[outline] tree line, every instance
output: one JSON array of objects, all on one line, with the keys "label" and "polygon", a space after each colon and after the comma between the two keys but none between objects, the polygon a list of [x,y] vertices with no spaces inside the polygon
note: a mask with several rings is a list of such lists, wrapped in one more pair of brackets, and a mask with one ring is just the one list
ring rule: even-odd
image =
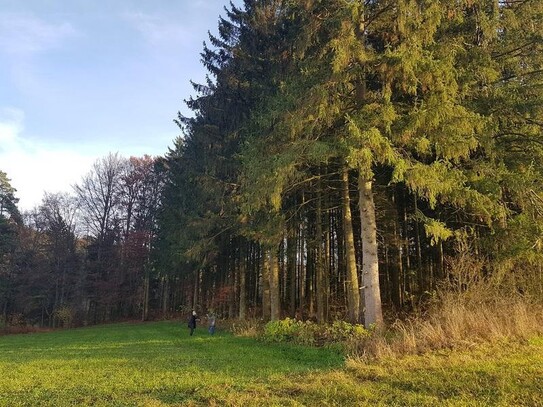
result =
[{"label": "tree line", "polygon": [[0,303],[3,321],[8,324],[29,324],[52,327],[90,324],[122,319],[147,318],[150,306],[156,299],[149,294],[158,289],[150,284],[152,242],[156,233],[156,215],[159,205],[163,181],[157,158],[147,156],[124,158],[115,153],[96,161],[92,168],[73,189],[73,193],[45,193],[40,205],[22,215],[17,211],[15,193],[5,173],[0,172],[2,184],[1,195],[4,210],[0,212],[2,230],[0,272]]},{"label": "tree line", "polygon": [[[209,74],[204,84],[194,83],[195,96],[186,101],[193,114],[176,120],[183,133],[164,156],[155,160],[146,179],[154,202],[143,203],[132,176],[124,175],[112,195],[106,198],[107,172],[84,180],[75,190],[87,230],[81,275],[61,271],[69,256],[48,260],[51,286],[46,312],[54,312],[59,284],[69,277],[77,281],[86,314],[96,322],[139,314],[146,319],[150,310],[168,314],[185,308],[213,309],[226,317],[276,319],[289,316],[326,322],[337,318],[370,325],[383,323],[387,316],[419,309],[445,281],[462,287],[463,277],[456,272],[457,261],[468,255],[485,263],[478,278],[502,275],[517,291],[531,298],[543,298],[542,234],[543,4],[535,1],[447,0],[351,0],[245,0],[242,6],[229,5],[200,57]],[[26,230],[49,232],[37,223]],[[74,254],[83,240],[74,240]]]}]

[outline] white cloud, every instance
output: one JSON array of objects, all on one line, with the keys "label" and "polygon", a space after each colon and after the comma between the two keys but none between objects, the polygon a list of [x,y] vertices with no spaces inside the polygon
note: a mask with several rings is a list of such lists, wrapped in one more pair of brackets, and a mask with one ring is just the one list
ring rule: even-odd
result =
[{"label": "white cloud", "polygon": [[61,45],[66,39],[75,35],[76,31],[71,24],[67,22],[57,23],[50,23],[28,15],[9,13],[0,13],[0,50],[8,54],[18,56],[29,56],[36,53],[53,49]]},{"label": "white cloud", "polygon": [[24,114],[21,110],[10,108],[6,108],[1,110],[0,111],[0,153],[5,149],[9,148],[16,143],[17,135],[21,130],[22,122],[24,118]]},{"label": "white cloud", "polygon": [[133,25],[142,35],[149,45],[153,47],[162,46],[170,46],[173,44],[192,45],[195,39],[193,31],[189,25],[179,23],[179,21],[170,21],[165,17],[155,14],[152,15],[140,12],[132,12],[123,14],[124,19]]},{"label": "white cloud", "polygon": [[5,108],[0,110],[0,170],[6,172],[11,181],[11,185],[17,190],[16,197],[20,199],[19,206],[20,210],[28,210],[40,204],[44,192],[72,192],[72,185],[80,181],[83,175],[87,173],[97,157],[89,154],[85,154],[68,147],[41,144],[24,137],[24,113],[17,109]]}]

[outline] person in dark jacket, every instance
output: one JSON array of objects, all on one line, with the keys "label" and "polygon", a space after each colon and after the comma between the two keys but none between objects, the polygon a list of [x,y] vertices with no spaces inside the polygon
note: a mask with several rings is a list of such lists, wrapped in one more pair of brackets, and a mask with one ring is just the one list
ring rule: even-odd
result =
[{"label": "person in dark jacket", "polygon": [[195,329],[196,329],[196,325],[197,315],[195,311],[193,310],[188,322],[188,327],[190,330],[190,336],[192,336]]}]

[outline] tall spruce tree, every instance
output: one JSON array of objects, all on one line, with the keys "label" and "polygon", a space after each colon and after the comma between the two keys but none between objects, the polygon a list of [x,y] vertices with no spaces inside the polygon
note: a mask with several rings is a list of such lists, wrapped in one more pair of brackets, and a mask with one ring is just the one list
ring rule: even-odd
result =
[{"label": "tall spruce tree", "polygon": [[[261,299],[264,314],[277,319],[282,303],[289,303],[291,313],[303,305],[310,311],[316,297],[318,320],[324,320],[325,294],[333,284],[336,295],[344,285],[348,319],[358,322],[363,304],[365,325],[382,324],[379,255],[388,256],[388,247],[378,249],[377,228],[391,230],[381,244],[394,246],[397,267],[393,278],[394,302],[401,305],[402,285],[417,286],[420,292],[435,285],[435,279],[443,275],[444,241],[454,235],[454,229],[475,230],[478,236],[499,230],[527,230],[527,218],[537,225],[541,217],[541,21],[542,7],[540,2],[404,0],[348,2],[338,0],[278,1],[246,0],[241,8],[231,5],[219,22],[219,35],[210,37],[211,46],[204,46],[202,61],[212,75],[205,85],[194,84],[197,96],[187,102],[195,117],[178,119],[185,132],[165,161],[170,180],[164,196],[161,233],[174,269],[189,261],[206,272],[194,274],[194,298],[202,289],[201,284],[230,286],[232,294],[247,295],[246,286],[237,289],[238,281],[253,286],[251,297]],[[396,219],[381,226],[377,205],[390,209]],[[402,276],[404,266],[417,268],[418,279]],[[538,235],[538,227],[526,234],[526,250]],[[322,256],[330,262],[327,274],[323,272]],[[240,314],[245,314],[246,298],[241,298]],[[439,269],[435,276],[431,263],[434,256]],[[354,183],[359,194],[350,193]],[[427,232],[424,241],[418,228]]]},{"label": "tall spruce tree", "polygon": [[[166,198],[165,211],[163,215],[163,231],[170,236],[171,250],[176,253],[182,253],[181,258],[194,260],[202,267],[212,266],[220,259],[229,259],[231,244],[246,244],[238,236],[243,233],[238,210],[239,179],[239,154],[243,140],[246,121],[250,114],[260,103],[261,97],[272,88],[277,77],[274,72],[278,68],[276,42],[270,40],[270,35],[277,41],[282,33],[274,31],[282,1],[245,1],[243,9],[232,5],[226,11],[227,18],[221,18],[219,22],[219,36],[210,36],[211,46],[204,44],[202,62],[211,75],[205,85],[193,84],[198,95],[186,102],[195,115],[190,118],[179,116],[177,123],[182,127],[185,134],[165,161],[172,181],[177,179],[178,185],[170,183],[165,194],[176,198]],[[230,262],[225,260],[219,267],[225,273],[233,273]],[[172,223],[176,225],[183,225],[181,230],[169,228],[167,223]]]},{"label": "tall spruce tree", "polygon": [[[403,183],[415,194],[428,202],[430,208],[445,204],[463,210],[464,220],[490,227],[496,222],[505,222],[510,209],[502,192],[515,173],[511,150],[500,148],[506,138],[532,150],[540,134],[540,85],[540,53],[533,52],[541,47],[541,5],[535,2],[503,2],[481,1],[452,2],[430,1],[389,1],[351,2],[310,1],[292,5],[293,12],[306,22],[304,33],[298,36],[296,46],[300,69],[298,73],[288,78],[278,97],[267,106],[268,124],[273,123],[272,137],[278,145],[266,162],[271,168],[259,178],[268,184],[263,192],[276,202],[296,179],[300,168],[317,160],[326,162],[333,157],[343,157],[351,168],[358,172],[359,205],[362,230],[365,325],[382,322],[380,299],[375,216],[372,187],[376,168],[389,167],[392,171],[388,182]],[[436,242],[451,235],[445,222],[425,216],[425,230]],[[255,139],[253,147],[246,149],[248,155],[270,152],[261,141]],[[249,158],[247,172],[254,173],[259,164]],[[507,100],[498,105],[500,97]]]}]

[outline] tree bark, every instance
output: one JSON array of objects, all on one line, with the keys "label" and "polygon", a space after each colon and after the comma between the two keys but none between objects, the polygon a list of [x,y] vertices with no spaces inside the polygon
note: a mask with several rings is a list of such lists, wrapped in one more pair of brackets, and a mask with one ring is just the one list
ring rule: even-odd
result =
[{"label": "tree bark", "polygon": [[316,291],[317,313],[317,321],[322,324],[326,321],[325,316],[326,298],[325,275],[323,260],[323,244],[322,237],[323,239],[322,222],[322,194],[320,180],[317,186],[316,228],[315,236],[316,254],[316,259],[315,263],[316,271]]},{"label": "tree bark", "polygon": [[376,236],[376,230],[375,207],[373,199],[372,185],[372,181],[360,175],[358,180],[359,188],[359,199],[361,222],[361,236],[363,252],[363,266],[362,270],[364,286],[364,296],[365,302],[364,323],[365,327],[369,327],[374,324],[382,326],[383,320],[380,292],[379,277],[378,250]]},{"label": "tree bark", "polygon": [[269,252],[269,276],[270,298],[270,317],[272,321],[279,320],[280,318],[280,301],[279,278],[279,268],[277,255],[276,250],[272,248]]},{"label": "tree bark", "polygon": [[294,228],[291,224],[288,229],[287,244],[287,270],[289,285],[289,313],[292,318],[294,318],[296,313],[296,286],[297,281],[296,258],[296,241]]},{"label": "tree bark", "polygon": [[[397,213],[394,213],[393,226],[393,236],[392,245],[394,256],[392,268],[391,283],[390,290],[391,288],[391,298],[396,309],[400,309],[402,305],[402,289],[403,269],[402,246],[401,227]],[[394,201],[395,206],[398,204]]]},{"label": "tree bark", "polygon": [[[324,286],[326,291],[325,304],[325,319],[329,320],[331,315],[330,306],[336,298],[332,298],[333,293],[337,298],[337,290],[332,290],[332,274],[334,270],[334,258],[333,254],[334,240],[331,235],[332,227],[331,228],[332,217],[330,212],[328,209],[324,214],[325,219],[324,228]],[[326,195],[326,205],[328,208],[329,198]]]},{"label": "tree bark", "polygon": [[240,250],[241,250],[239,268],[239,284],[240,288],[239,293],[239,319],[242,320],[246,319],[246,299],[247,297],[246,282],[247,256],[245,252],[246,243],[242,242]]},{"label": "tree bark", "polygon": [[[417,261],[417,270],[418,290],[418,294],[421,295],[425,291],[424,276],[423,264],[422,259],[422,252],[420,234],[419,221],[415,221],[415,234]],[[415,195],[414,200],[414,211],[417,216],[418,209],[417,198]]]},{"label": "tree bark", "polygon": [[269,258],[267,250],[263,250],[262,253],[263,260],[262,275],[262,316],[265,321],[269,321],[271,317],[270,287],[270,277],[269,262]]},{"label": "tree bark", "polygon": [[196,310],[198,303],[199,284],[200,280],[200,272],[198,269],[195,271],[194,282],[194,289],[193,293],[192,310]]},{"label": "tree bark", "polygon": [[169,306],[169,277],[165,275],[162,279],[162,313],[165,314],[167,313]]},{"label": "tree bark", "polygon": [[150,279],[148,267],[149,266],[145,265],[145,272],[143,285],[142,316],[142,321],[146,321],[148,319],[149,305],[149,291]]},{"label": "tree bark", "polygon": [[342,170],[342,190],[343,222],[345,249],[346,280],[348,319],[351,323],[355,323],[359,322],[360,314],[360,296],[356,263],[354,240],[352,221],[352,216],[350,207],[349,186],[349,178],[348,169],[345,165]]}]

